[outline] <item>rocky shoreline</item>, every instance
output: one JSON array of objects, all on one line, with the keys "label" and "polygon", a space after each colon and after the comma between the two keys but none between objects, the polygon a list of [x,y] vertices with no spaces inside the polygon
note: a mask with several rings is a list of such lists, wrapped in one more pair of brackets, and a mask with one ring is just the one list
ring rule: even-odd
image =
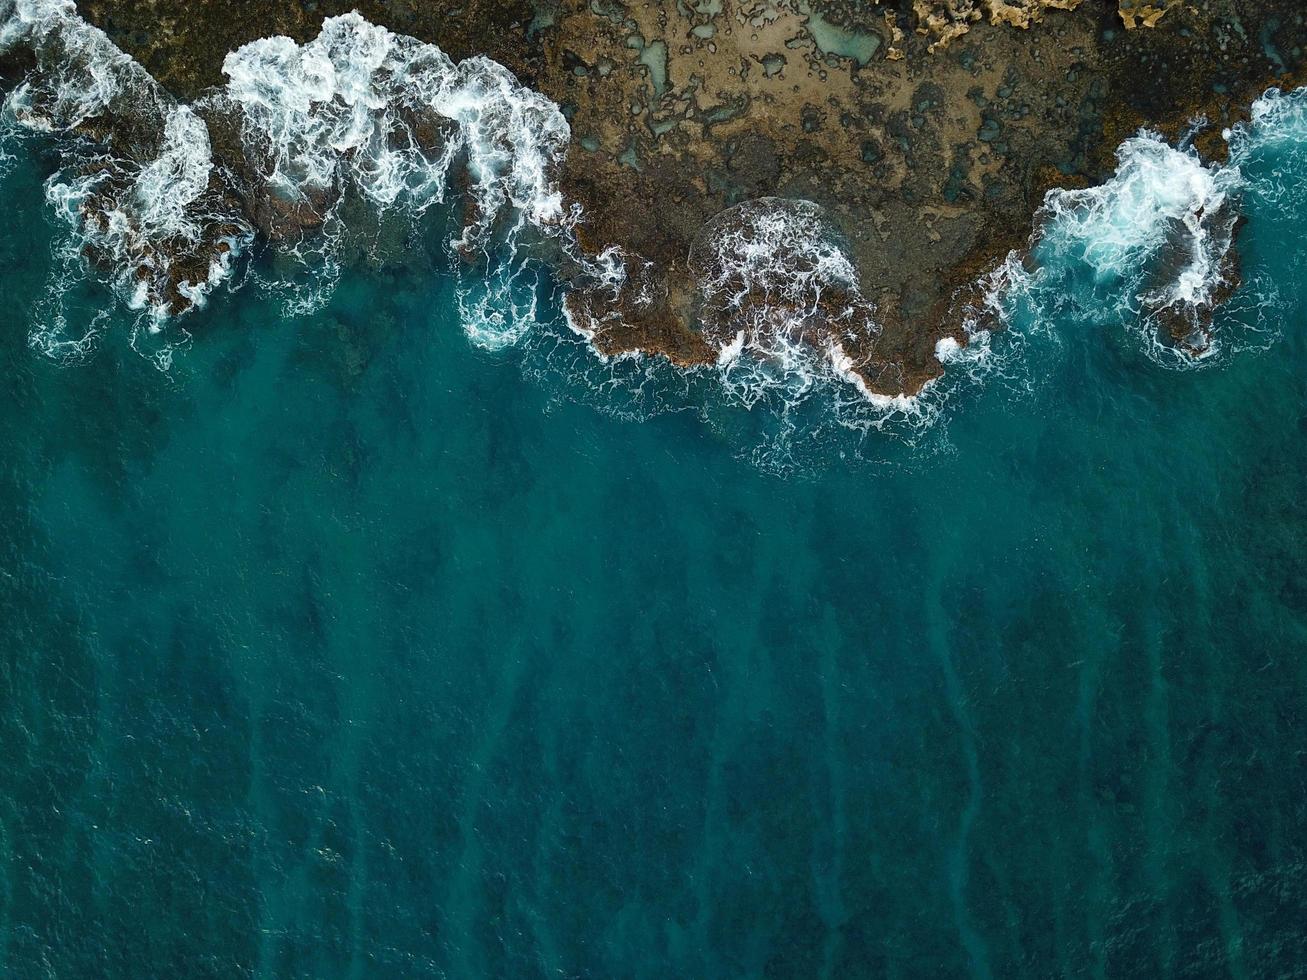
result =
[{"label": "rocky shoreline", "polygon": [[[616,297],[578,289],[571,297],[573,319],[607,355],[639,349],[685,364],[711,363],[731,330],[701,284],[707,239],[745,201],[807,201],[852,262],[854,280],[821,294],[809,342],[836,345],[843,364],[874,395],[913,394],[943,370],[934,352],[942,337],[966,343],[962,323],[980,277],[1029,240],[1033,220],[1049,188],[1093,186],[1112,174],[1116,146],[1144,125],[1177,139],[1198,116],[1207,120],[1194,145],[1211,159],[1223,153],[1222,130],[1242,120],[1251,101],[1267,87],[1298,84],[1307,47],[1307,19],[1292,0],[1203,0],[1169,4],[1131,0],[932,0],[879,4],[861,0],[687,0],[620,4],[614,0],[524,0],[459,2],[300,0],[243,5],[152,0],[81,0],[77,10],[134,58],[175,98],[190,101],[220,82],[226,53],[258,37],[283,34],[302,42],[316,36],[324,17],[356,9],[371,21],[439,46],[454,59],[486,54],[563,108],[573,133],[558,180],[565,201],[584,209],[576,237],[591,254],[618,245],[632,274]],[[260,213],[252,223],[266,232],[286,216]]]}]

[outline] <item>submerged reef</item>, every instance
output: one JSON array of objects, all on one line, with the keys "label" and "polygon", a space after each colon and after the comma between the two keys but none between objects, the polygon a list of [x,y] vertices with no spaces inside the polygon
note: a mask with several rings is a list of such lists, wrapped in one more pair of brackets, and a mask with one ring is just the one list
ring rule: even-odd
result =
[{"label": "submerged reef", "polygon": [[[1202,190],[1201,160],[1220,160],[1226,132],[1265,88],[1300,83],[1307,22],[1297,0],[920,0],[876,3],[869,0],[421,0],[280,0],[240,5],[154,0],[80,0],[75,11],[145,70],[131,76],[145,100],[117,98],[87,119],[60,121],[34,85],[30,111],[93,138],[127,146],[146,128],[159,139],[185,139],[194,113],[206,121],[213,165],[187,176],[204,219],[154,233],[131,213],[106,246],[129,251],[142,303],[172,313],[225,274],[229,254],[251,236],[284,237],[320,225],[333,202],[279,193],[275,184],[313,146],[267,144],[279,129],[261,108],[264,82],[248,75],[250,54],[234,71],[228,54],[260,38],[288,37],[262,52],[278,72],[322,31],[324,18],[354,11],[395,34],[371,84],[395,88],[382,135],[389,153],[408,168],[448,166],[444,145],[480,146],[476,120],[450,102],[493,75],[515,113],[537,92],[535,135],[515,145],[512,169],[472,195],[468,224],[485,229],[503,218],[474,212],[503,198],[518,209],[548,207],[531,220],[567,226],[558,268],[575,285],[568,298],[570,321],[601,353],[656,352],[684,365],[721,363],[747,349],[767,358],[810,351],[872,398],[912,395],[945,370],[938,352],[967,345],[978,314],[977,283],[1028,242],[1040,208],[1096,214],[1094,202],[1075,194],[1113,177],[1119,147],[1143,129],[1182,147],[1197,169],[1189,191],[1164,205],[1165,233],[1149,244],[1164,254],[1144,300],[1168,343],[1199,356],[1206,345],[1206,319],[1238,275],[1228,247],[1237,229],[1236,195]],[[183,165],[162,165],[167,146],[113,152],[119,171],[78,192],[84,222],[95,227],[97,209],[122,217],[114,202]],[[344,173],[365,194],[379,194],[375,169],[361,168],[336,136],[356,137],[352,114],[325,119],[321,147],[333,168],[320,193],[339,196]],[[423,74],[427,100],[405,104],[397,66]],[[32,70],[22,46],[7,51],[0,69],[12,80]],[[520,195],[525,164],[536,166],[549,181]],[[330,38],[317,42],[329,60],[362,57],[365,51],[328,51]],[[54,61],[67,43],[58,37],[35,55]],[[171,265],[158,257],[181,241]],[[267,137],[251,153],[250,130]]]}]

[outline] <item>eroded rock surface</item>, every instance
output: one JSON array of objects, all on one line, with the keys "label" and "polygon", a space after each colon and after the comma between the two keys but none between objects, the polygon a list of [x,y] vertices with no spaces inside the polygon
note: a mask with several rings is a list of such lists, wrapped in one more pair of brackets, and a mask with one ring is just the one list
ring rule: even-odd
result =
[{"label": "eroded rock surface", "polygon": [[1182,5],[1138,0],[933,0],[880,4],[859,0],[475,0],[453,4],[434,0],[284,0],[237,5],[159,0],[83,0],[78,9],[139,61],[176,97],[190,99],[219,82],[225,53],[257,37],[285,33],[303,42],[318,33],[323,17],[356,8],[370,20],[439,45],[454,58],[486,53],[563,107],[573,131],[560,181],[566,199],[584,207],[581,241],[592,253],[617,244],[633,272],[617,302],[577,295],[578,312],[601,351],[650,350],[693,364],[718,357],[693,256],[718,215],[745,202],[768,198],[812,201],[848,251],[859,301],[875,311],[876,331],[855,332],[846,353],[873,390],[887,395],[913,391],[942,370],[933,353],[941,336],[963,340],[960,310],[977,276],[1026,241],[1045,190],[1096,183],[1112,172],[1115,146],[1145,124],[1175,137],[1199,114],[1210,124],[1196,144],[1210,155],[1222,152],[1221,129],[1238,120],[1262,88],[1296,83],[1307,44],[1307,27],[1297,0],[1193,0]]}]

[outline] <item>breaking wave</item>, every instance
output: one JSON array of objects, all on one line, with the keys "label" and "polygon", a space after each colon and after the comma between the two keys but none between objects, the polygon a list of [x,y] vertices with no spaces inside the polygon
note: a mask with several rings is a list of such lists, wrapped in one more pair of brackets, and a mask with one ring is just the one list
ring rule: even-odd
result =
[{"label": "breaking wave", "polygon": [[356,13],[326,20],[318,38],[302,46],[283,36],[255,41],[226,56],[227,87],[201,100],[213,127],[232,127],[242,152],[235,177],[243,198],[259,203],[254,221],[270,241],[296,243],[311,275],[328,282],[338,270],[340,243],[350,229],[341,212],[352,198],[361,198],[377,211],[399,211],[411,221],[447,199],[456,165],[465,186],[464,226],[450,245],[463,264],[494,284],[481,303],[462,292],[471,339],[490,348],[511,343],[530,323],[533,305],[521,302],[514,287],[523,272],[518,248],[528,233],[558,234],[575,218],[565,210],[554,178],[569,139],[569,127],[557,105],[519,84],[505,67],[480,56],[456,64],[438,48],[370,24]]},{"label": "breaking wave", "polygon": [[849,354],[849,347],[861,352],[870,346],[879,332],[872,305],[863,298],[855,269],[822,209],[812,202],[763,197],[728,209],[707,223],[690,255],[690,269],[698,284],[697,320],[714,353],[724,383],[747,405],[753,405],[771,386],[780,385],[799,397],[817,383],[846,380],[871,395],[858,371],[866,356]]},{"label": "breaking wave", "polygon": [[1049,192],[1039,216],[1028,263],[1009,262],[1004,270],[1001,303],[1008,311],[1023,303],[1087,325],[1114,324],[1134,338],[1139,348],[1157,365],[1181,370],[1211,365],[1240,350],[1266,346],[1278,328],[1278,289],[1255,270],[1242,269],[1234,239],[1244,216],[1255,211],[1260,222],[1277,213],[1301,213],[1307,165],[1307,93],[1270,90],[1252,104],[1249,121],[1223,133],[1230,150],[1225,164],[1203,163],[1187,137],[1174,147],[1157,134],[1145,130],[1119,147],[1116,174],[1099,187]]},{"label": "breaking wave", "polygon": [[1150,349],[1167,362],[1204,359],[1216,350],[1216,338],[1203,320],[1210,316],[1221,288],[1230,281],[1229,259],[1237,213],[1234,198],[1241,186],[1237,169],[1206,167],[1193,152],[1171,147],[1156,134],[1147,132],[1127,141],[1118,151],[1119,166],[1113,179],[1097,188],[1052,192],[1045,201],[1047,232],[1039,245],[1064,261],[1071,256],[1090,267],[1096,284],[1110,286],[1121,314],[1142,329]]},{"label": "breaking wave", "polygon": [[989,332],[976,326],[979,317],[968,317],[963,324],[964,343],[950,337],[940,341],[934,354],[946,374],[926,381],[914,394],[884,394],[876,389],[903,387],[896,365],[878,360],[878,342],[882,333],[875,306],[863,294],[856,268],[835,223],[817,203],[800,200],[762,198],[743,203],[718,214],[701,232],[688,260],[697,284],[695,319],[716,357],[711,370],[727,399],[751,409],[760,406],[786,423],[766,451],[779,455],[792,449],[796,440],[814,436],[813,415],[843,429],[862,433],[891,431],[909,441],[930,428],[959,384],[980,381],[997,367]]},{"label": "breaking wave", "polygon": [[207,127],[191,107],[177,104],[142,67],[118,50],[103,33],[80,20],[70,0],[19,0],[0,7],[0,61],[28,52],[35,63],[3,101],[6,132],[59,134],[60,168],[45,184],[46,199],[69,230],[56,253],[55,283],[32,337],[33,345],[60,356],[87,350],[100,317],[96,315],[86,333],[71,333],[63,297],[81,271],[84,257],[102,269],[111,286],[129,308],[143,312],[139,327],[156,334],[171,312],[203,304],[210,291],[230,277],[235,257],[249,245],[253,234],[214,168]]},{"label": "breaking wave", "polygon": [[[579,344],[587,383],[627,405],[650,407],[650,379],[711,402],[779,419],[763,442],[784,451],[830,426],[864,434],[888,430],[910,439],[929,429],[956,392],[995,378],[1011,378],[1026,339],[1012,312],[1016,305],[1081,306],[1087,319],[1118,321],[1155,361],[1171,368],[1200,365],[1246,342],[1216,311],[1240,278],[1233,245],[1244,196],[1284,193],[1272,178],[1247,176],[1245,169],[1276,140],[1307,146],[1307,110],[1301,97],[1268,93],[1254,106],[1251,123],[1230,133],[1231,159],[1224,166],[1205,165],[1193,150],[1144,131],[1121,146],[1116,174],[1100,187],[1049,193],[1026,262],[1011,258],[982,281],[982,297],[957,331],[934,348],[942,374],[895,396],[895,367],[876,358],[881,327],[836,224],[815,203],[766,197],[729,208],[705,225],[688,258],[694,284],[693,313],[705,355],[680,366],[636,352],[605,358],[590,341],[624,309],[647,310],[662,302],[647,263],[612,246],[593,256],[580,248],[572,231],[585,216],[559,192],[558,177],[571,137],[562,109],[484,56],[455,63],[437,47],[371,24],[357,13],[326,19],[319,36],[303,45],[282,36],[254,41],[229,54],[222,66],[227,82],[188,105],[177,103],[144,69],[78,16],[71,0],[0,0],[0,70],[19,79],[3,101],[5,141],[53,135],[61,164],[45,186],[46,199],[63,224],[48,301],[32,334],[33,345],[61,358],[87,352],[107,320],[99,309],[75,325],[68,298],[88,273],[105,282],[136,315],[133,338],[164,366],[187,335],[178,321],[223,286],[249,281],[281,298],[287,314],[307,313],[325,303],[347,263],[361,254],[383,264],[408,248],[414,228],[441,223],[464,331],[475,345],[493,350],[527,341],[555,352]],[[552,302],[551,289],[559,282],[598,299],[585,308]],[[239,257],[266,247],[275,260],[254,266]],[[1001,336],[985,327],[1004,320]]]},{"label": "breaking wave", "polygon": [[519,84],[505,67],[480,56],[455,64],[438,48],[372,25],[356,13],[327,19],[318,38],[302,46],[283,36],[255,41],[228,55],[223,67],[228,83],[189,105],[178,105],[144,69],[78,16],[71,0],[13,0],[0,6],[0,57],[17,64],[27,54],[33,61],[4,102],[8,136],[56,134],[64,166],[47,184],[47,198],[69,227],[52,293],[55,308],[33,340],[54,354],[84,348],[90,337],[70,338],[59,312],[75,271],[88,267],[111,285],[149,333],[161,332],[166,321],[202,305],[213,289],[231,276],[235,258],[261,236],[279,255],[276,275],[264,284],[285,294],[288,313],[305,313],[324,301],[338,277],[360,201],[376,220],[418,221],[433,205],[446,203],[457,166],[463,219],[449,246],[466,281],[486,284],[460,290],[469,334],[480,345],[497,348],[521,336],[532,318],[526,238],[547,239],[567,230],[576,215],[565,209],[554,178],[568,141],[568,125],[557,105]]},{"label": "breaking wave", "polygon": [[[327,301],[349,257],[404,246],[404,237],[378,233],[387,222],[413,226],[438,204],[457,212],[448,245],[464,329],[473,343],[491,350],[518,343],[537,325],[547,268],[564,266],[569,285],[601,296],[647,299],[647,266],[614,247],[585,255],[572,234],[580,209],[565,204],[556,181],[571,133],[559,106],[517,82],[508,69],[482,56],[455,63],[436,47],[372,24],[356,13],[325,20],[318,38],[301,45],[286,37],[261,38],[229,54],[222,67],[228,81],[189,105],[177,104],[145,70],[79,17],[71,0],[10,0],[0,8],[0,54],[34,58],[4,102],[9,135],[55,134],[64,165],[47,184],[47,197],[69,230],[60,247],[49,307],[32,337],[35,345],[60,357],[90,349],[102,317],[80,334],[65,314],[65,298],[88,271],[109,284],[129,308],[140,312],[136,335],[159,337],[151,351],[163,365],[186,335],[176,322],[233,277],[236,259],[256,244],[271,249],[276,261],[245,269],[245,277],[281,297],[287,314],[305,314]],[[770,403],[785,411],[829,387],[846,421],[859,426],[930,415],[919,398],[881,396],[869,388],[868,350],[877,332],[872,308],[858,292],[855,269],[815,205],[769,199],[732,210],[712,224],[708,240],[693,258],[702,272],[700,314],[718,352],[711,370],[732,402],[748,408]]]}]

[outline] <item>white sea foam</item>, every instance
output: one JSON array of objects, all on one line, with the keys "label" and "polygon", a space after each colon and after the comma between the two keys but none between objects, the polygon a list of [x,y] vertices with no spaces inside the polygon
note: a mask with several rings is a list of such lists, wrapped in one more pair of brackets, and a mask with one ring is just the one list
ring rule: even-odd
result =
[{"label": "white sea foam", "polygon": [[[179,105],[139,66],[78,16],[70,0],[0,0],[0,50],[28,46],[38,65],[5,99],[5,118],[16,131],[86,136],[61,142],[68,164],[47,183],[47,198],[75,232],[60,255],[58,285],[65,290],[88,254],[153,333],[178,309],[198,305],[233,272],[233,261],[259,228],[271,240],[293,313],[324,303],[339,276],[360,202],[374,215],[414,222],[438,203],[464,205],[449,245],[460,275],[457,296],[467,336],[489,350],[520,343],[533,333],[545,280],[537,245],[565,258],[569,285],[600,301],[564,307],[571,332],[591,342],[623,311],[651,311],[667,299],[650,264],[613,246],[590,256],[571,233],[582,215],[563,201],[556,179],[570,138],[560,107],[520,84],[506,68],[482,57],[455,63],[436,47],[371,24],[356,13],[325,20],[319,37],[303,45],[276,36],[232,51],[223,65],[228,81],[191,106]],[[934,348],[946,374],[914,396],[881,394],[869,380],[879,327],[850,256],[821,208],[808,202],[761,199],[728,210],[707,226],[689,259],[697,282],[696,313],[716,363],[673,375],[711,381],[731,405],[771,406],[787,419],[815,395],[839,425],[864,431],[905,422],[917,431],[937,416],[950,391],[1004,370],[993,339],[974,317]],[[1122,146],[1117,174],[1101,188],[1050,193],[1042,215],[1041,268],[1033,274],[1012,258],[988,278],[985,307],[1000,315],[1068,255],[1083,263],[1124,322],[1149,324],[1163,312],[1192,323],[1191,334],[1174,342],[1149,326],[1149,351],[1165,363],[1195,363],[1218,348],[1203,316],[1225,286],[1243,157],[1266,143],[1265,130],[1307,129],[1304,104],[1269,93],[1253,107],[1253,126],[1231,133],[1232,163],[1224,168],[1204,166],[1196,155],[1144,132]],[[103,325],[102,317],[79,339],[58,306],[43,329],[50,349],[82,350]],[[658,358],[594,358],[614,378],[647,378]],[[109,119],[129,116],[137,145],[123,145]],[[215,165],[213,142],[222,146],[222,166]]]},{"label": "white sea foam", "polygon": [[162,92],[146,71],[120,50],[103,33],[79,18],[72,0],[12,0],[0,4],[0,52],[22,47],[30,49],[37,59],[37,68],[8,95],[5,108],[23,125],[36,131],[65,132],[102,113],[122,96],[152,101],[162,98]]},{"label": "white sea foam", "polygon": [[811,430],[809,421],[791,424],[801,413],[805,402],[815,398],[821,407],[820,415],[839,427],[860,432],[890,431],[912,441],[931,428],[960,383],[980,382],[993,364],[989,331],[979,328],[977,317],[967,317],[956,337],[937,345],[936,357],[946,372],[914,392],[882,393],[869,379],[881,376],[874,360],[880,329],[873,304],[862,294],[857,270],[833,224],[818,205],[807,201],[763,199],[735,207],[710,223],[690,259],[699,276],[700,316],[706,337],[718,351],[715,370],[728,397],[748,408],[765,404],[784,420],[772,450],[785,451]]},{"label": "white sea foam", "polygon": [[1295,217],[1301,215],[1307,191],[1307,87],[1290,92],[1269,90],[1256,100],[1251,107],[1249,122],[1226,131],[1232,165],[1239,167],[1244,176],[1248,194],[1257,200],[1263,212],[1273,212]]},{"label": "white sea foam", "polygon": [[[1112,320],[1139,339],[1140,349],[1158,364],[1177,370],[1214,364],[1241,350],[1265,347],[1279,333],[1282,307],[1277,285],[1255,266],[1236,272],[1242,284],[1231,299],[1226,296],[1236,274],[1234,234],[1240,212],[1251,212],[1260,226],[1289,225],[1271,234],[1293,234],[1291,225],[1307,203],[1307,91],[1269,90],[1252,104],[1249,121],[1224,132],[1230,150],[1225,164],[1204,164],[1187,145],[1171,146],[1154,133],[1142,132],[1121,146],[1116,174],[1103,185],[1085,190],[1051,192],[1040,215],[1033,270],[1011,260],[996,285],[997,303],[1005,316],[1023,307],[1028,327],[1061,344],[1069,323],[1101,324]],[[1091,282],[1086,288],[1076,267],[1088,271]]]},{"label": "white sea foam", "polygon": [[[414,217],[447,198],[456,160],[467,180],[466,220],[451,245],[490,282],[491,289],[461,289],[470,337],[496,347],[519,337],[534,312],[517,280],[526,270],[514,247],[527,231],[555,235],[569,227],[574,215],[565,210],[554,178],[568,141],[568,125],[557,105],[519,84],[505,67],[482,57],[455,64],[437,48],[370,24],[357,14],[327,19],[318,38],[302,46],[283,36],[259,40],[230,53],[224,64],[228,84],[191,107],[177,105],[140,66],[79,17],[69,0],[12,0],[0,8],[0,48],[28,47],[39,65],[7,96],[6,119],[24,130],[106,138],[108,151],[96,160],[76,159],[47,185],[49,200],[80,234],[68,247],[95,253],[129,306],[149,310],[157,326],[165,314],[199,303],[227,274],[250,229],[236,214],[208,214],[213,162],[206,121],[238,129],[240,146],[232,177],[251,200],[270,199],[255,209],[256,220],[304,274],[290,291],[290,305],[305,312],[325,299],[339,273],[338,251],[348,229],[338,210],[351,193],[380,209],[400,209]],[[224,238],[203,276],[175,283],[175,295],[168,295],[169,263],[178,252],[188,259],[218,218],[242,227]],[[98,122],[110,113],[146,123],[140,129],[157,133],[158,146],[116,146],[111,126]],[[66,140],[64,149],[73,154],[82,143]]]},{"label": "white sea foam", "polygon": [[1270,88],[1251,105],[1248,123],[1223,133],[1230,144],[1232,160],[1242,163],[1255,147],[1275,146],[1299,149],[1307,142],[1307,87],[1287,92]]},{"label": "white sea foam", "polygon": [[1145,131],[1125,142],[1118,150],[1118,169],[1109,181],[1093,188],[1050,191],[1040,215],[1040,238],[1035,251],[1047,265],[1079,261],[1090,269],[1102,294],[1115,299],[1110,313],[1141,332],[1151,357],[1168,366],[1191,366],[1218,351],[1218,339],[1209,326],[1211,312],[1230,274],[1229,258],[1238,211],[1236,199],[1243,182],[1237,167],[1206,165],[1193,151],[1168,145],[1158,134]]},{"label": "white sea foam", "polygon": [[[618,245],[610,245],[594,256],[587,255],[577,246],[574,239],[569,236],[563,240],[570,261],[577,271],[574,287],[563,304],[563,314],[568,327],[577,335],[592,343],[600,332],[622,320],[625,310],[640,315],[653,310],[666,294],[666,286],[658,283],[651,263],[639,256],[629,254]],[[605,357],[596,346],[595,352],[601,359]]]},{"label": "white sea foam", "polygon": [[842,341],[867,346],[879,331],[871,305],[862,297],[855,268],[821,208],[809,201],[763,198],[730,208],[707,225],[691,254],[691,268],[697,279],[699,319],[707,340],[717,351],[716,363],[724,384],[750,407],[774,391],[789,399],[801,398],[815,385],[826,382],[850,383],[869,393]]},{"label": "white sea foam", "polygon": [[[143,312],[138,328],[153,332],[177,308],[201,305],[211,290],[230,275],[234,258],[250,237],[237,211],[211,191],[212,160],[207,127],[191,108],[176,104],[140,66],[116,48],[102,32],[82,21],[69,0],[19,0],[0,11],[0,50],[24,46],[35,56],[36,66],[5,98],[3,114],[9,128],[27,132],[90,136],[95,140],[67,139],[60,143],[65,165],[46,182],[46,198],[71,231],[59,245],[49,314],[33,329],[33,345],[62,355],[84,351],[103,323],[99,316],[80,337],[68,323],[61,297],[77,278],[75,274],[88,256],[130,308]],[[147,135],[131,146],[116,137],[109,119],[131,122]]]},{"label": "white sea foam", "polygon": [[[460,276],[457,295],[465,329],[473,343],[492,350],[520,342],[536,322],[543,278],[531,245],[548,240],[567,259],[572,286],[638,311],[663,299],[650,264],[613,246],[589,256],[570,234],[580,212],[565,205],[555,180],[571,135],[559,106],[517,82],[507,69],[483,57],[454,63],[440,49],[369,23],[357,13],[326,19],[318,37],[303,45],[281,36],[252,42],[226,56],[226,83],[191,106],[177,105],[142,68],[78,16],[70,0],[12,0],[0,9],[0,46],[26,45],[37,55],[38,67],[6,99],[7,117],[21,129],[59,134],[88,133],[108,142],[102,166],[70,165],[47,183],[47,197],[76,233],[66,247],[58,288],[67,289],[83,253],[95,255],[127,304],[148,314],[147,332],[158,332],[168,315],[196,305],[232,273],[232,262],[253,236],[245,216],[222,209],[242,194],[251,220],[274,244],[273,275],[291,313],[304,313],[324,303],[340,274],[356,200],[415,220],[437,203],[450,202],[457,173],[466,211],[450,244]],[[735,210],[701,251],[701,309],[729,327],[719,341],[715,376],[733,401],[750,406],[777,396],[787,405],[819,388],[839,387],[878,416],[916,412],[916,399],[883,397],[870,389],[861,370],[878,326],[859,290],[856,271],[815,204],[764,200]],[[101,118],[123,113],[153,125],[157,137],[143,146],[118,146]],[[567,313],[571,329],[591,340],[613,315],[601,302]],[[222,127],[224,168],[215,167],[210,127]],[[178,277],[171,265],[180,259],[204,274]],[[216,222],[227,222],[230,234],[215,234]],[[207,246],[208,262],[194,261]]]},{"label": "white sea foam", "polygon": [[455,64],[438,48],[375,26],[356,13],[327,19],[318,37],[302,46],[283,36],[254,41],[228,55],[223,65],[228,85],[205,100],[205,112],[236,117],[249,166],[242,175],[254,197],[270,193],[281,205],[263,230],[292,241],[302,229],[319,239],[303,251],[306,264],[332,264],[333,239],[346,232],[337,210],[351,193],[360,195],[378,209],[398,208],[415,217],[448,197],[456,163],[467,176],[466,220],[452,248],[492,283],[488,289],[469,286],[460,291],[468,335],[486,346],[502,346],[521,336],[535,310],[522,304],[522,263],[515,250],[525,232],[556,236],[570,223],[554,178],[569,139],[569,128],[558,106],[519,83],[505,67],[480,56]]},{"label": "white sea foam", "polygon": [[524,219],[539,226],[562,221],[562,200],[552,178],[569,138],[568,124],[555,104],[520,84],[505,67],[480,56],[455,65],[439,48],[370,24],[356,13],[327,19],[318,38],[300,47],[287,37],[264,38],[227,55],[223,69],[230,80],[214,102],[227,104],[240,114],[245,142],[265,183],[294,200],[337,197],[349,184],[383,207],[402,204],[420,210],[445,199],[453,158],[463,154],[477,208],[459,243],[465,249],[482,245],[496,222],[510,206]]}]

